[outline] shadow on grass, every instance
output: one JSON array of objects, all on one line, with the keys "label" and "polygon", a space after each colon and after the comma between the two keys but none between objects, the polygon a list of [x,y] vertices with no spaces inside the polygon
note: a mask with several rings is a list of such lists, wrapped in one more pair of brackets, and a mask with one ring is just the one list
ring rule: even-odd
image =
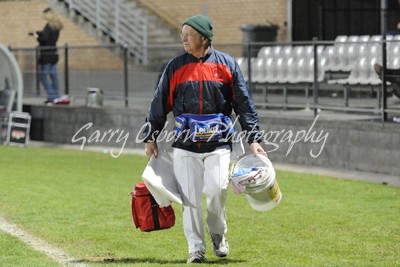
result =
[{"label": "shadow on grass", "polygon": [[[83,262],[90,264],[90,263],[103,264],[127,264],[142,263],[167,264],[185,264],[186,266],[186,259],[178,260],[164,260],[153,258],[99,258],[97,259],[83,259]],[[207,260],[208,261],[204,264],[216,264],[225,265],[235,263],[242,263],[246,262],[242,260],[238,260],[223,258],[225,259]]]}]

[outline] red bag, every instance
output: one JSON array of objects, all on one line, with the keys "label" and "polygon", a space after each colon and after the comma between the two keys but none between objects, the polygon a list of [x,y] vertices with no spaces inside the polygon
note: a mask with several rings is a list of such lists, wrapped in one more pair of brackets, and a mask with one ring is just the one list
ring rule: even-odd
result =
[{"label": "red bag", "polygon": [[173,207],[171,205],[166,207],[161,208],[157,203],[146,186],[144,182],[142,182],[135,185],[134,192],[131,193],[132,199],[131,203],[132,215],[135,226],[142,231],[148,232],[156,230],[160,230],[170,228],[174,226],[175,220],[175,215]]}]

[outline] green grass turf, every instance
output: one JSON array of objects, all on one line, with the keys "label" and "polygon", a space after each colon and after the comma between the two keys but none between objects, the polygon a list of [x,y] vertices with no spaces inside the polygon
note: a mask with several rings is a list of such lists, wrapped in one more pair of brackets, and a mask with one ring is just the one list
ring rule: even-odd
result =
[{"label": "green grass turf", "polygon": [[21,241],[1,231],[0,232],[0,266],[5,267],[28,266],[33,266],[37,267],[46,266],[60,266],[55,262],[54,262],[44,254],[41,253],[30,248],[25,244]]},{"label": "green grass turf", "polygon": [[[130,211],[130,194],[134,184],[138,182],[147,161],[146,157],[133,155],[122,155],[116,159],[107,154],[91,152],[55,149],[7,147],[1,146],[0,151],[0,214],[22,228],[67,252],[72,257],[82,259],[91,266],[169,266],[186,265],[187,249],[181,222],[181,207],[175,204],[176,224],[172,229],[148,233],[141,232],[133,226]],[[228,229],[227,237],[231,247],[230,256],[221,259],[214,256],[209,241],[206,256],[212,266],[400,266],[400,189],[377,184],[342,180],[321,176],[278,171],[276,176],[284,197],[279,206],[268,212],[252,211],[244,195],[235,195],[230,189],[227,203]],[[27,263],[37,258],[11,238],[2,237],[4,241],[13,249],[6,250],[7,256],[0,256],[0,264],[18,259],[22,266],[31,266]],[[21,250],[22,256],[16,256],[15,250]]]}]

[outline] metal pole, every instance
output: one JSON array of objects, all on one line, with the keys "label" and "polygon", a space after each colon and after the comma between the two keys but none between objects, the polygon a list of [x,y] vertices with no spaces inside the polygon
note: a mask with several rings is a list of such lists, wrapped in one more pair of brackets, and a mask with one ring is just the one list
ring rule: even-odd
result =
[{"label": "metal pole", "polygon": [[288,42],[292,42],[292,36],[293,36],[292,32],[293,26],[292,17],[292,12],[293,0],[287,0],[287,36],[288,34],[287,39]]},{"label": "metal pole", "polygon": [[324,40],[324,19],[323,8],[323,4],[322,0],[320,0],[319,3],[318,12],[319,10],[319,38],[320,40]]},{"label": "metal pole", "polygon": [[147,36],[147,19],[146,22],[142,27],[143,35],[143,41],[142,45],[143,53],[143,58],[142,63],[145,65],[149,64],[148,63],[148,46],[147,41],[148,43]]},{"label": "metal pole", "polygon": [[253,93],[252,86],[252,81],[251,76],[252,76],[251,59],[251,45],[249,44],[246,45],[247,55],[247,60],[248,84],[249,89],[250,93]]},{"label": "metal pole", "polygon": [[100,7],[101,3],[101,0],[96,0],[96,27],[99,34],[100,28],[100,23],[101,11]]},{"label": "metal pole", "polygon": [[68,95],[69,95],[69,57],[68,44],[66,43],[64,47],[64,74],[65,90],[65,94]]},{"label": "metal pole", "polygon": [[40,96],[40,68],[39,61],[40,47],[36,47],[35,51],[36,67],[36,95],[39,96]]},{"label": "metal pole", "polygon": [[203,6],[203,14],[206,16],[208,16],[208,5],[206,2]]},{"label": "metal pole", "polygon": [[315,36],[313,39],[314,57],[314,64],[313,68],[314,72],[313,90],[314,106],[314,116],[317,116],[318,114],[317,108],[318,102],[318,55],[317,51],[318,47],[316,41],[318,40]]},{"label": "metal pole", "polygon": [[119,27],[120,26],[119,23],[120,20],[119,15],[119,0],[116,0],[115,3],[115,17],[114,21],[115,25],[115,42],[118,43],[119,43],[119,36],[120,38]]},{"label": "metal pole", "polygon": [[381,0],[381,23],[382,45],[382,71],[381,75],[382,85],[381,84],[382,92],[382,120],[383,122],[387,121],[387,111],[386,113],[387,105],[387,90],[385,73],[386,71],[386,43],[387,21],[387,0]]},{"label": "metal pole", "polygon": [[125,107],[128,107],[128,72],[128,49],[127,45],[124,45],[124,95]]}]

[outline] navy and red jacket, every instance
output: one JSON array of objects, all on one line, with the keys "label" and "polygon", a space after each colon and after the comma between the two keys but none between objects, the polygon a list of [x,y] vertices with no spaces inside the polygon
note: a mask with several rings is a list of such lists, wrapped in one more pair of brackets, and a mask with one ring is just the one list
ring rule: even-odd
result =
[{"label": "navy and red jacket", "polygon": [[[257,112],[242,74],[238,65],[234,58],[227,54],[210,48],[204,58],[198,58],[188,53],[184,53],[172,59],[165,68],[159,82],[146,119],[152,125],[144,130],[144,142],[153,142],[163,128],[168,114],[171,110],[174,116],[178,116],[184,113],[199,114],[212,114],[221,113],[225,115],[231,115],[233,109],[238,117],[242,130],[248,133],[246,138],[248,143],[259,142],[257,139],[257,133],[259,130],[259,122]],[[228,144],[219,142],[201,143],[182,142],[178,139],[173,143],[173,147],[185,149],[190,151],[203,153],[213,151],[216,147]]]}]

